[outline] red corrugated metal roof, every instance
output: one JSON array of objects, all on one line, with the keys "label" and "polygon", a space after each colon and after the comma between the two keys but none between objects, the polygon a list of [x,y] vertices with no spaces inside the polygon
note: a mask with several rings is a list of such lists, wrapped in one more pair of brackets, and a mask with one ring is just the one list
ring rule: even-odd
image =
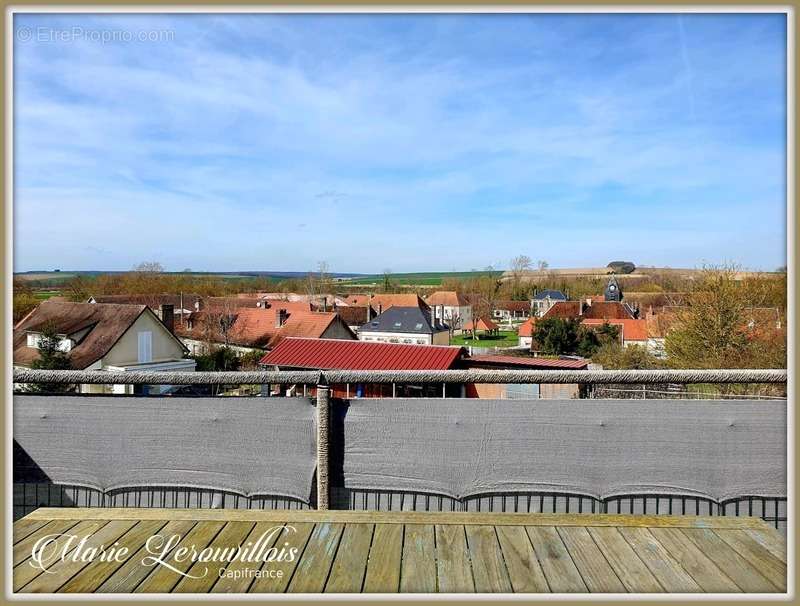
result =
[{"label": "red corrugated metal roof", "polygon": [[398,344],[322,339],[286,338],[260,360],[261,365],[297,368],[353,370],[445,370],[453,368],[455,363],[466,351],[460,347]]},{"label": "red corrugated metal roof", "polygon": [[491,364],[494,365],[534,368],[577,369],[582,369],[587,368],[589,361],[584,359],[559,359],[536,357],[528,357],[501,355],[477,355],[467,359],[468,364],[473,365]]}]

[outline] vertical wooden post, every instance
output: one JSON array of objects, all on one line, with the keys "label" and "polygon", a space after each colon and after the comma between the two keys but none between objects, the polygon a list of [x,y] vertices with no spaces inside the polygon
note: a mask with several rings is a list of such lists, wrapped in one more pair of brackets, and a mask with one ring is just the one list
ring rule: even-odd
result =
[{"label": "vertical wooden post", "polygon": [[330,419],[329,386],[325,385],[317,385],[317,506],[317,510],[329,510],[329,451]]}]

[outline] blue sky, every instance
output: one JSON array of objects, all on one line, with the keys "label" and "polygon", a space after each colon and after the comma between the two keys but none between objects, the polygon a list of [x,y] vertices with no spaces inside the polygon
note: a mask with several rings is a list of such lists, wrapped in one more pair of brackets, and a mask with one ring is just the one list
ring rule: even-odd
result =
[{"label": "blue sky", "polygon": [[143,260],[158,260],[169,270],[308,270],[324,259],[335,272],[466,270],[502,266],[519,253],[548,261],[552,267],[597,266],[621,258],[643,265],[689,267],[730,261],[752,269],[773,269],[786,263],[785,22],[784,15],[538,15],[16,15],[14,24],[15,148],[15,271],[55,268],[124,270]]}]

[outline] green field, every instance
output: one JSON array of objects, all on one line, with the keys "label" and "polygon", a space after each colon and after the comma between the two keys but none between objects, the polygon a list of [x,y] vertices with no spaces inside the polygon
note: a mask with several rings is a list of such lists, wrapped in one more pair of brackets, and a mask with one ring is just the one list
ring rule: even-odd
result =
[{"label": "green field", "polygon": [[[483,271],[476,272],[428,272],[406,273],[393,273],[388,276],[392,283],[396,285],[441,286],[444,279],[455,278],[461,279],[487,275],[491,275],[499,277],[504,272],[500,271],[487,272]],[[374,275],[358,277],[344,280],[340,283],[344,285],[350,284],[355,285],[382,285],[384,280],[384,274],[378,274]]]},{"label": "green field", "polygon": [[472,339],[470,334],[457,335],[451,338],[451,345],[462,346],[485,347],[515,347],[519,344],[517,332],[511,331],[500,331],[498,335],[484,335],[479,333],[479,339]]},{"label": "green field", "polygon": [[33,296],[37,299],[42,300],[46,300],[53,296],[62,295],[61,291],[57,290],[43,290],[39,291],[35,291]]}]

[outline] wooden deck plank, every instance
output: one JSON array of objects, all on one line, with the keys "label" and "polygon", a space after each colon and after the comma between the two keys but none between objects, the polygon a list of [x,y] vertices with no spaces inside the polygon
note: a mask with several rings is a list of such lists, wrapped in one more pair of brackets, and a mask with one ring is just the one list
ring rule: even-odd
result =
[{"label": "wooden deck plank", "polygon": [[[125,561],[120,562],[113,560],[104,561],[97,559],[84,568],[58,591],[66,593],[88,593],[96,591],[99,586],[125,564]],[[136,553],[149,537],[157,533],[167,524],[163,520],[139,522],[119,539],[119,546],[128,548],[131,555]]]},{"label": "wooden deck plank", "polygon": [[289,584],[288,591],[292,593],[319,593],[323,591],[344,529],[344,525],[335,523],[321,523],[316,525]]},{"label": "wooden deck plank", "polygon": [[[176,593],[207,593],[220,577],[220,569],[226,567],[221,555],[220,556],[209,562],[195,561],[186,573],[191,576],[182,577],[172,591]],[[255,522],[229,522],[214,539],[211,545],[220,554],[225,550],[232,552],[240,547],[255,525]]]},{"label": "wooden deck plank", "polygon": [[[53,564],[49,567],[47,572],[39,575],[24,587],[21,591],[27,593],[49,593],[56,592],[73,577],[90,564],[88,560],[81,558],[67,558]],[[111,545],[137,524],[135,521],[125,521],[113,521],[105,523],[102,527],[90,532],[75,532],[79,540],[87,536],[86,542],[82,544],[81,549],[85,553],[92,549]]]},{"label": "wooden deck plank", "polygon": [[[49,570],[58,564],[63,553],[70,554],[76,547],[80,539],[93,533],[109,523],[105,521],[94,521],[89,520],[78,523],[63,533],[46,534],[41,537],[52,537],[52,545],[46,549],[47,556],[41,561],[45,568]],[[35,566],[30,557],[13,568],[13,581],[12,586],[15,592],[22,591],[32,581],[44,573],[41,567]],[[29,557],[35,544],[28,553]]]},{"label": "wooden deck plank", "polygon": [[557,530],[579,572],[589,590],[594,593],[626,593],[625,585],[621,582],[586,528],[578,527],[557,528]]},{"label": "wooden deck plank", "polygon": [[468,545],[471,558],[476,591],[481,593],[494,592],[512,593],[512,587],[505,564],[495,528],[491,526],[481,526],[471,525],[465,527]]},{"label": "wooden deck plank", "polygon": [[619,528],[618,530],[666,591],[672,593],[699,593],[703,590],[646,528]]},{"label": "wooden deck plank", "polygon": [[49,522],[47,519],[30,519],[24,518],[13,523],[13,544],[15,544],[31,534]]},{"label": "wooden deck plank", "polygon": [[679,529],[669,528],[654,528],[650,531],[656,539],[693,578],[704,591],[717,593],[730,592],[741,592],[740,588],[710,559],[704,555],[700,549]]},{"label": "wooden deck plank", "polygon": [[299,564],[302,559],[316,525],[312,523],[301,523],[287,522],[288,532],[283,534],[279,540],[283,543],[288,542],[290,547],[297,548],[296,556],[292,559],[276,560],[265,563],[261,570],[271,573],[255,579],[248,591],[254,593],[282,593],[286,591]]},{"label": "wooden deck plank", "polygon": [[363,589],[363,593],[394,593],[399,591],[400,574],[402,555],[404,526],[395,524],[376,524],[369,556]]},{"label": "wooden deck plank", "polygon": [[[676,516],[632,516],[469,513],[465,515],[436,512],[326,512],[253,510],[241,517],[242,510],[129,510],[120,515],[107,509],[73,508],[64,517],[44,518],[41,507],[15,524],[13,587],[22,592],[271,592],[335,593],[378,592],[638,592],[773,592],[786,590],[786,545],[784,539],[764,521],[741,517],[736,525],[703,522],[717,518],[693,518],[676,520]],[[222,558],[200,563],[185,553],[176,558],[176,548],[212,549],[217,554],[251,547],[255,543],[261,554],[297,549],[293,557],[264,563],[264,557],[238,558],[229,567],[244,574],[219,577],[227,562]],[[65,544],[68,557],[62,561],[60,549],[45,573],[26,562],[36,540],[54,536],[56,548]],[[85,535],[84,551],[101,546],[129,547],[129,555],[122,561],[69,557]],[[143,558],[154,554],[144,546],[155,533],[167,539],[177,534],[161,558],[190,577]],[[612,522],[623,517],[630,519],[618,528]],[[283,533],[284,524],[296,533]],[[544,524],[558,518],[562,523]]]},{"label": "wooden deck plank", "polygon": [[[245,559],[238,559],[226,566],[226,573],[232,573],[218,578],[209,591],[213,593],[246,593],[256,578],[252,571],[261,570],[265,564],[264,560],[252,561]],[[242,541],[243,546],[249,548],[254,557],[258,557],[262,549],[265,553],[280,541],[285,540],[286,534],[281,530],[277,532],[276,528],[284,525],[271,522],[257,522],[249,533]],[[291,533],[291,540],[295,539],[297,533]]]},{"label": "wooden deck plank", "polygon": [[470,593],[475,592],[475,588],[464,526],[453,524],[451,525],[438,525],[434,526],[436,549],[436,558],[438,591],[448,593]]},{"label": "wooden deck plank", "polygon": [[524,527],[504,526],[497,526],[496,530],[513,591],[517,593],[541,593],[550,591],[547,581]]},{"label": "wooden deck plank", "polygon": [[400,593],[429,593],[436,592],[437,586],[435,558],[435,534],[433,525],[406,524],[405,529],[400,576]]},{"label": "wooden deck plank", "polygon": [[[144,543],[123,565],[109,576],[97,589],[96,593],[131,593],[153,570],[153,566],[146,566],[142,564],[142,559],[153,555],[145,549]],[[161,537],[170,537],[174,535],[184,536],[195,527],[195,521],[170,521],[157,532]],[[165,553],[159,553],[159,557],[167,557],[178,543],[174,543]]]},{"label": "wooden deck plank", "polygon": [[786,563],[787,546],[785,538],[776,529],[770,528],[768,529],[746,529],[744,532],[763,546],[782,562]]},{"label": "wooden deck plank", "polygon": [[32,550],[37,541],[46,536],[61,534],[66,532],[77,525],[81,521],[76,519],[70,519],[68,520],[56,520],[49,522],[40,528],[30,534],[15,544],[12,550],[12,562],[15,567],[22,562],[30,558]]},{"label": "wooden deck plank", "polygon": [[706,529],[681,529],[680,531],[690,539],[707,558],[711,559],[743,592],[753,592],[766,593],[778,591],[778,587],[771,583],[712,530]]},{"label": "wooden deck plank", "polygon": [[617,528],[603,527],[590,527],[588,531],[614,571],[627,590],[632,593],[656,593],[665,591],[652,573],[621,534]]},{"label": "wooden deck plank", "polygon": [[[201,550],[211,543],[225,526],[226,522],[214,521],[204,521],[196,524],[188,533],[183,536],[178,544],[164,560],[172,567],[181,572],[185,573],[193,563],[190,557],[183,557],[180,550],[184,548]],[[166,593],[171,591],[182,578],[180,573],[160,564],[156,564],[150,574],[133,590],[137,593]]]},{"label": "wooden deck plank", "polygon": [[367,562],[372,541],[374,528],[374,524],[349,524],[345,527],[329,577],[324,589],[325,593],[357,593],[361,591],[366,571]]},{"label": "wooden deck plank", "polygon": [[768,524],[757,518],[748,517],[604,514],[491,513],[483,512],[423,512],[401,511],[394,512],[331,510],[327,511],[305,510],[272,510],[117,508],[39,508],[23,519],[100,519],[167,520],[218,521],[282,521],[301,522],[415,524],[453,524],[549,526],[681,527],[740,529],[745,528],[770,528]]},{"label": "wooden deck plank", "polygon": [[787,583],[787,565],[774,555],[765,547],[749,535],[740,531],[722,530],[716,531],[717,535],[755,567],[758,572],[765,577],[782,591],[786,591]]},{"label": "wooden deck plank", "polygon": [[548,527],[526,526],[526,531],[539,561],[551,591],[558,593],[588,592],[587,587],[558,533],[555,527]]}]

